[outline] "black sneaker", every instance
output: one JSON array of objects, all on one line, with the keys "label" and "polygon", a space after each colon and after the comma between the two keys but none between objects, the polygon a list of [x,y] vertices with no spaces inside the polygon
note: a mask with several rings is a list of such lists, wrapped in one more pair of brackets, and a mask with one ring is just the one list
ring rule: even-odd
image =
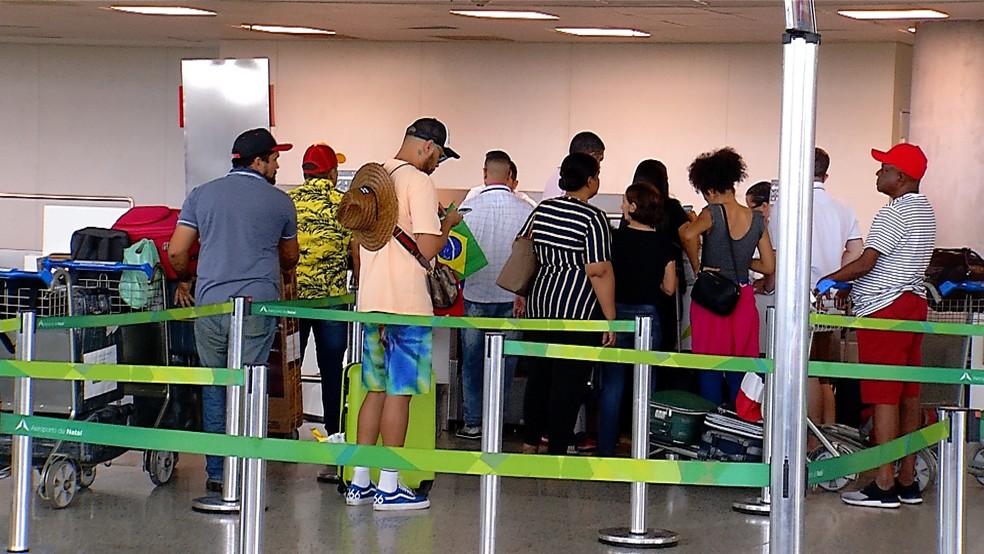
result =
[{"label": "black sneaker", "polygon": [[460,439],[473,440],[478,440],[482,438],[482,426],[464,426],[456,432],[455,436]]},{"label": "black sneaker", "polygon": [[847,493],[841,495],[842,501],[850,505],[868,507],[896,509],[901,505],[899,496],[894,486],[888,491],[880,489],[875,481],[873,481],[861,490]]},{"label": "black sneaker", "polygon": [[896,477],[895,484],[895,489],[898,494],[899,500],[902,504],[915,505],[923,503],[923,499],[919,487],[917,480],[907,486],[901,484]]},{"label": "black sneaker", "polygon": [[223,482],[220,480],[208,478],[206,481],[205,487],[207,492],[216,492],[221,493],[223,490]]}]

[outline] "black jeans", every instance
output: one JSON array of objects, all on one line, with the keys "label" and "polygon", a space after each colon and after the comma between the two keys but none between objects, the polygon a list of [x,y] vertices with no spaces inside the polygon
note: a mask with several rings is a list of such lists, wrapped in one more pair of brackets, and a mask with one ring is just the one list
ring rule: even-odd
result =
[{"label": "black jeans", "polygon": [[[544,358],[536,358],[531,361],[524,399],[524,444],[538,446],[545,431],[549,437],[549,454],[566,455],[568,445],[573,443],[573,430],[579,409],[589,384],[593,362]],[[565,344],[591,346],[601,346],[602,333],[591,332],[540,331],[524,333],[524,340],[553,344]]]}]

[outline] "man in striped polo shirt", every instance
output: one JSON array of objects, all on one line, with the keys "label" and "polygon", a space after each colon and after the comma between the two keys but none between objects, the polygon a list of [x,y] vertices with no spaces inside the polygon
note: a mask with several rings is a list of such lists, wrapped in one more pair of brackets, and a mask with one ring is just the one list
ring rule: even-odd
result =
[{"label": "man in striped polo shirt", "polygon": [[[855,315],[887,319],[926,320],[927,308],[924,275],[935,244],[936,224],[934,212],[926,197],[919,193],[920,181],[926,172],[927,158],[917,145],[901,143],[884,152],[872,149],[872,157],[882,164],[877,173],[877,189],[892,200],[880,209],[873,220],[861,257],[826,277],[834,281],[853,281],[852,296]],[[922,425],[919,383],[861,380],[861,402],[875,405],[873,439],[874,444],[883,444],[918,429]],[[897,509],[901,504],[920,504],[922,499],[915,477],[915,457],[911,455],[903,459],[896,479],[893,463],[880,466],[874,481],[859,491],[843,494],[841,500],[850,505]],[[922,334],[890,331],[857,330],[860,363],[920,366]]]}]

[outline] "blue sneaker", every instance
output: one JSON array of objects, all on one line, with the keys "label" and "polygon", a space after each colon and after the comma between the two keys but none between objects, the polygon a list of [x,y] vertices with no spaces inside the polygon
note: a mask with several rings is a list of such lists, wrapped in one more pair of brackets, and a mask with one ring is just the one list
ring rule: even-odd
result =
[{"label": "blue sneaker", "polygon": [[361,506],[371,504],[378,495],[375,485],[370,482],[368,486],[364,487],[360,487],[351,482],[345,495],[345,503],[349,506]]},{"label": "blue sneaker", "polygon": [[375,496],[373,509],[377,511],[389,511],[416,510],[429,508],[430,504],[429,500],[426,496],[420,495],[402,484],[398,484],[397,490],[389,493],[378,491]]}]

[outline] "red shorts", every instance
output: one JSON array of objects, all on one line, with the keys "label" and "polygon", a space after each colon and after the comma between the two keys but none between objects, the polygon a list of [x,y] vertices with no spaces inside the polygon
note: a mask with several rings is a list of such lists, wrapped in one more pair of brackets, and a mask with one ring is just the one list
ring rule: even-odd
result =
[{"label": "red shorts", "polygon": [[[922,362],[921,349],[923,333],[916,333],[859,329],[857,333],[859,363],[872,364],[920,366]],[[860,389],[862,403],[873,404],[898,405],[902,398],[918,397],[920,392],[920,383],[873,380],[861,380]],[[868,316],[874,318],[925,321],[928,309],[926,300],[910,292],[905,292],[890,305]]]}]

